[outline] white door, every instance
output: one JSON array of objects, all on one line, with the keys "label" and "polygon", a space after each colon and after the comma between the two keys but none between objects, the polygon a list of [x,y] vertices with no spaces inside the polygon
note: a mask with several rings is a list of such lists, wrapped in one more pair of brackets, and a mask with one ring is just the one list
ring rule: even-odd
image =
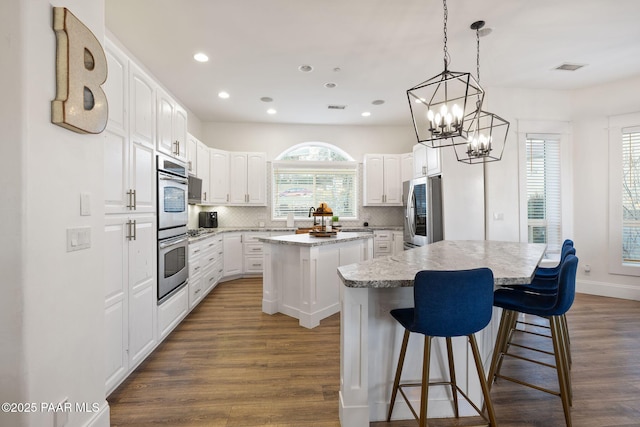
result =
[{"label": "white door", "polygon": [[211,202],[210,179],[210,163],[209,148],[205,144],[200,141],[197,141],[197,168],[199,172],[198,176],[202,181],[202,191],[201,198],[202,202]]},{"label": "white door", "polygon": [[384,204],[391,204],[402,205],[402,187],[401,164],[401,155],[384,155]]},{"label": "white door", "polygon": [[223,238],[224,266],[224,276],[231,276],[243,273],[243,248],[241,234],[224,234]]},{"label": "white door", "polygon": [[247,153],[230,152],[230,158],[229,191],[230,197],[229,204],[247,204]]},{"label": "white door", "polygon": [[266,205],[266,153],[248,153],[247,156],[247,199],[248,203],[258,205]]},{"label": "white door", "polygon": [[364,205],[375,204],[383,204],[384,186],[384,159],[382,155],[370,154],[372,155],[365,155],[364,162]]},{"label": "white door", "polygon": [[172,131],[174,111],[174,102],[167,94],[158,89],[157,104],[157,150],[173,157],[176,154]]},{"label": "white door", "polygon": [[229,202],[229,153],[225,151],[213,149],[209,149],[210,159],[210,170],[209,175],[211,199],[212,203],[217,204],[225,204]]}]

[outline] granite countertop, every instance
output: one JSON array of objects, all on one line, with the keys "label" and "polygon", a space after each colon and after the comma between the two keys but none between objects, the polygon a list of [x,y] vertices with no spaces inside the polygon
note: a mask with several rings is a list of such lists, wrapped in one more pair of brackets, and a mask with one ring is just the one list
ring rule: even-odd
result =
[{"label": "granite countertop", "polygon": [[329,245],[347,242],[357,240],[368,239],[373,238],[373,234],[369,232],[345,232],[341,231],[332,237],[317,237],[306,234],[299,234],[258,238],[259,241],[271,244],[290,245],[311,247]]},{"label": "granite countertop", "polygon": [[[251,226],[247,227],[230,227],[208,228],[201,228],[189,231],[198,231],[199,235],[190,235],[189,242],[192,243],[223,233],[238,232],[289,232],[294,233],[298,227],[284,227],[268,226],[266,227]],[[375,230],[385,230],[402,231],[402,226],[380,226],[356,227],[346,226],[341,229],[341,233],[350,232],[371,233]]]},{"label": "granite countertop", "polygon": [[493,270],[495,285],[513,285],[530,283],[536,268],[542,257],[546,248],[546,244],[537,244],[491,241],[443,241],[405,251],[396,255],[384,257],[339,267],[337,271],[345,286],[357,288],[385,288],[413,286],[415,274],[422,270],[457,270],[487,267]]}]

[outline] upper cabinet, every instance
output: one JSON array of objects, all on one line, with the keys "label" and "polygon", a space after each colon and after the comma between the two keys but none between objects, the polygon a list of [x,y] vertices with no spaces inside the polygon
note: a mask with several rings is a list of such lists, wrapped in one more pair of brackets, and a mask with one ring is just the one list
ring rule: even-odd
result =
[{"label": "upper cabinet", "polygon": [[211,148],[209,150],[209,182],[210,202],[214,204],[228,204],[230,196],[229,191],[229,152]]},{"label": "upper cabinet", "polygon": [[196,145],[197,159],[197,175],[202,181],[202,190],[201,199],[202,203],[210,203],[210,164],[209,147],[197,139]]},{"label": "upper cabinet", "polygon": [[397,154],[368,154],[364,156],[364,192],[363,205],[368,206],[402,206],[402,168],[401,155]]},{"label": "upper cabinet", "polygon": [[266,153],[253,153],[229,152],[230,159],[229,166],[230,170],[229,179],[229,204],[236,205],[253,205],[266,206]]},{"label": "upper cabinet", "polygon": [[404,182],[410,180],[414,177],[413,174],[414,173],[413,166],[413,153],[403,153],[401,156],[401,182]]},{"label": "upper cabinet", "polygon": [[426,176],[440,175],[441,173],[440,148],[431,148],[421,144],[416,144],[413,148],[413,177],[416,178]]},{"label": "upper cabinet", "polygon": [[197,165],[197,146],[199,141],[195,137],[188,133],[187,138],[187,163],[188,173],[198,176]]},{"label": "upper cabinet", "polygon": [[185,161],[187,160],[187,115],[186,110],[179,105],[175,100],[162,90],[158,88],[157,93],[157,149],[161,152]]},{"label": "upper cabinet", "polygon": [[108,127],[103,134],[104,142],[104,193],[105,213],[142,213],[155,211],[155,159],[153,142],[154,132],[153,120],[155,108],[153,82],[119,50],[110,41],[105,44],[107,61],[110,70],[109,77],[105,85],[105,91],[110,108]]}]

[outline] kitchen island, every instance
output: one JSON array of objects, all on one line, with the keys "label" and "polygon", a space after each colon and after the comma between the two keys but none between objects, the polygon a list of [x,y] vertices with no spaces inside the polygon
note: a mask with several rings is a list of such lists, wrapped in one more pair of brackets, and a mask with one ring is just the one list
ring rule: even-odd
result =
[{"label": "kitchen island", "polygon": [[263,245],[264,268],[263,275],[263,294],[262,311],[271,315],[279,312],[298,319],[301,326],[311,328],[318,326],[321,320],[340,311],[340,293],[341,283],[337,273],[337,267],[367,260],[373,257],[373,233],[338,232],[334,237],[315,237],[308,234],[300,234],[259,238]]},{"label": "kitchen island", "polygon": [[[404,330],[389,314],[390,309],[413,306],[413,282],[416,272],[423,270],[457,270],[487,267],[493,271],[495,286],[526,284],[530,282],[546,248],[544,244],[484,241],[442,241],[391,256],[339,267],[338,272],[342,281],[341,332],[341,381],[339,397],[340,420],[343,427],[368,427],[371,421],[381,421],[386,419],[397,359]],[[465,337],[453,338],[454,354],[458,384],[478,406],[482,405],[482,394]],[[422,351],[423,340],[414,339],[409,342],[402,380],[419,380],[421,375]],[[429,392],[429,417],[454,417],[453,409],[449,401],[450,395],[445,387],[434,387]],[[494,309],[493,320],[484,330],[475,334],[486,369],[490,361],[499,321],[499,309]],[[431,363],[431,380],[448,379],[448,369],[445,344],[436,338]],[[397,399],[393,419],[414,419],[403,399]],[[420,398],[420,387],[407,394],[416,406]],[[476,415],[472,409],[461,406],[460,416]],[[465,363],[468,369],[460,369]]]}]

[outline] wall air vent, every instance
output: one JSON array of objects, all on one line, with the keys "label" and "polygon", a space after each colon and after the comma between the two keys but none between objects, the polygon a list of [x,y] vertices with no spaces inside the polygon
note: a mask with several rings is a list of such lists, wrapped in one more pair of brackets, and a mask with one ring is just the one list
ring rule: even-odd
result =
[{"label": "wall air vent", "polygon": [[331,110],[344,110],[346,107],[346,105],[328,105],[328,107],[327,108]]},{"label": "wall air vent", "polygon": [[575,71],[585,66],[584,64],[579,64],[565,63],[561,65],[553,69],[557,70],[570,71]]}]

